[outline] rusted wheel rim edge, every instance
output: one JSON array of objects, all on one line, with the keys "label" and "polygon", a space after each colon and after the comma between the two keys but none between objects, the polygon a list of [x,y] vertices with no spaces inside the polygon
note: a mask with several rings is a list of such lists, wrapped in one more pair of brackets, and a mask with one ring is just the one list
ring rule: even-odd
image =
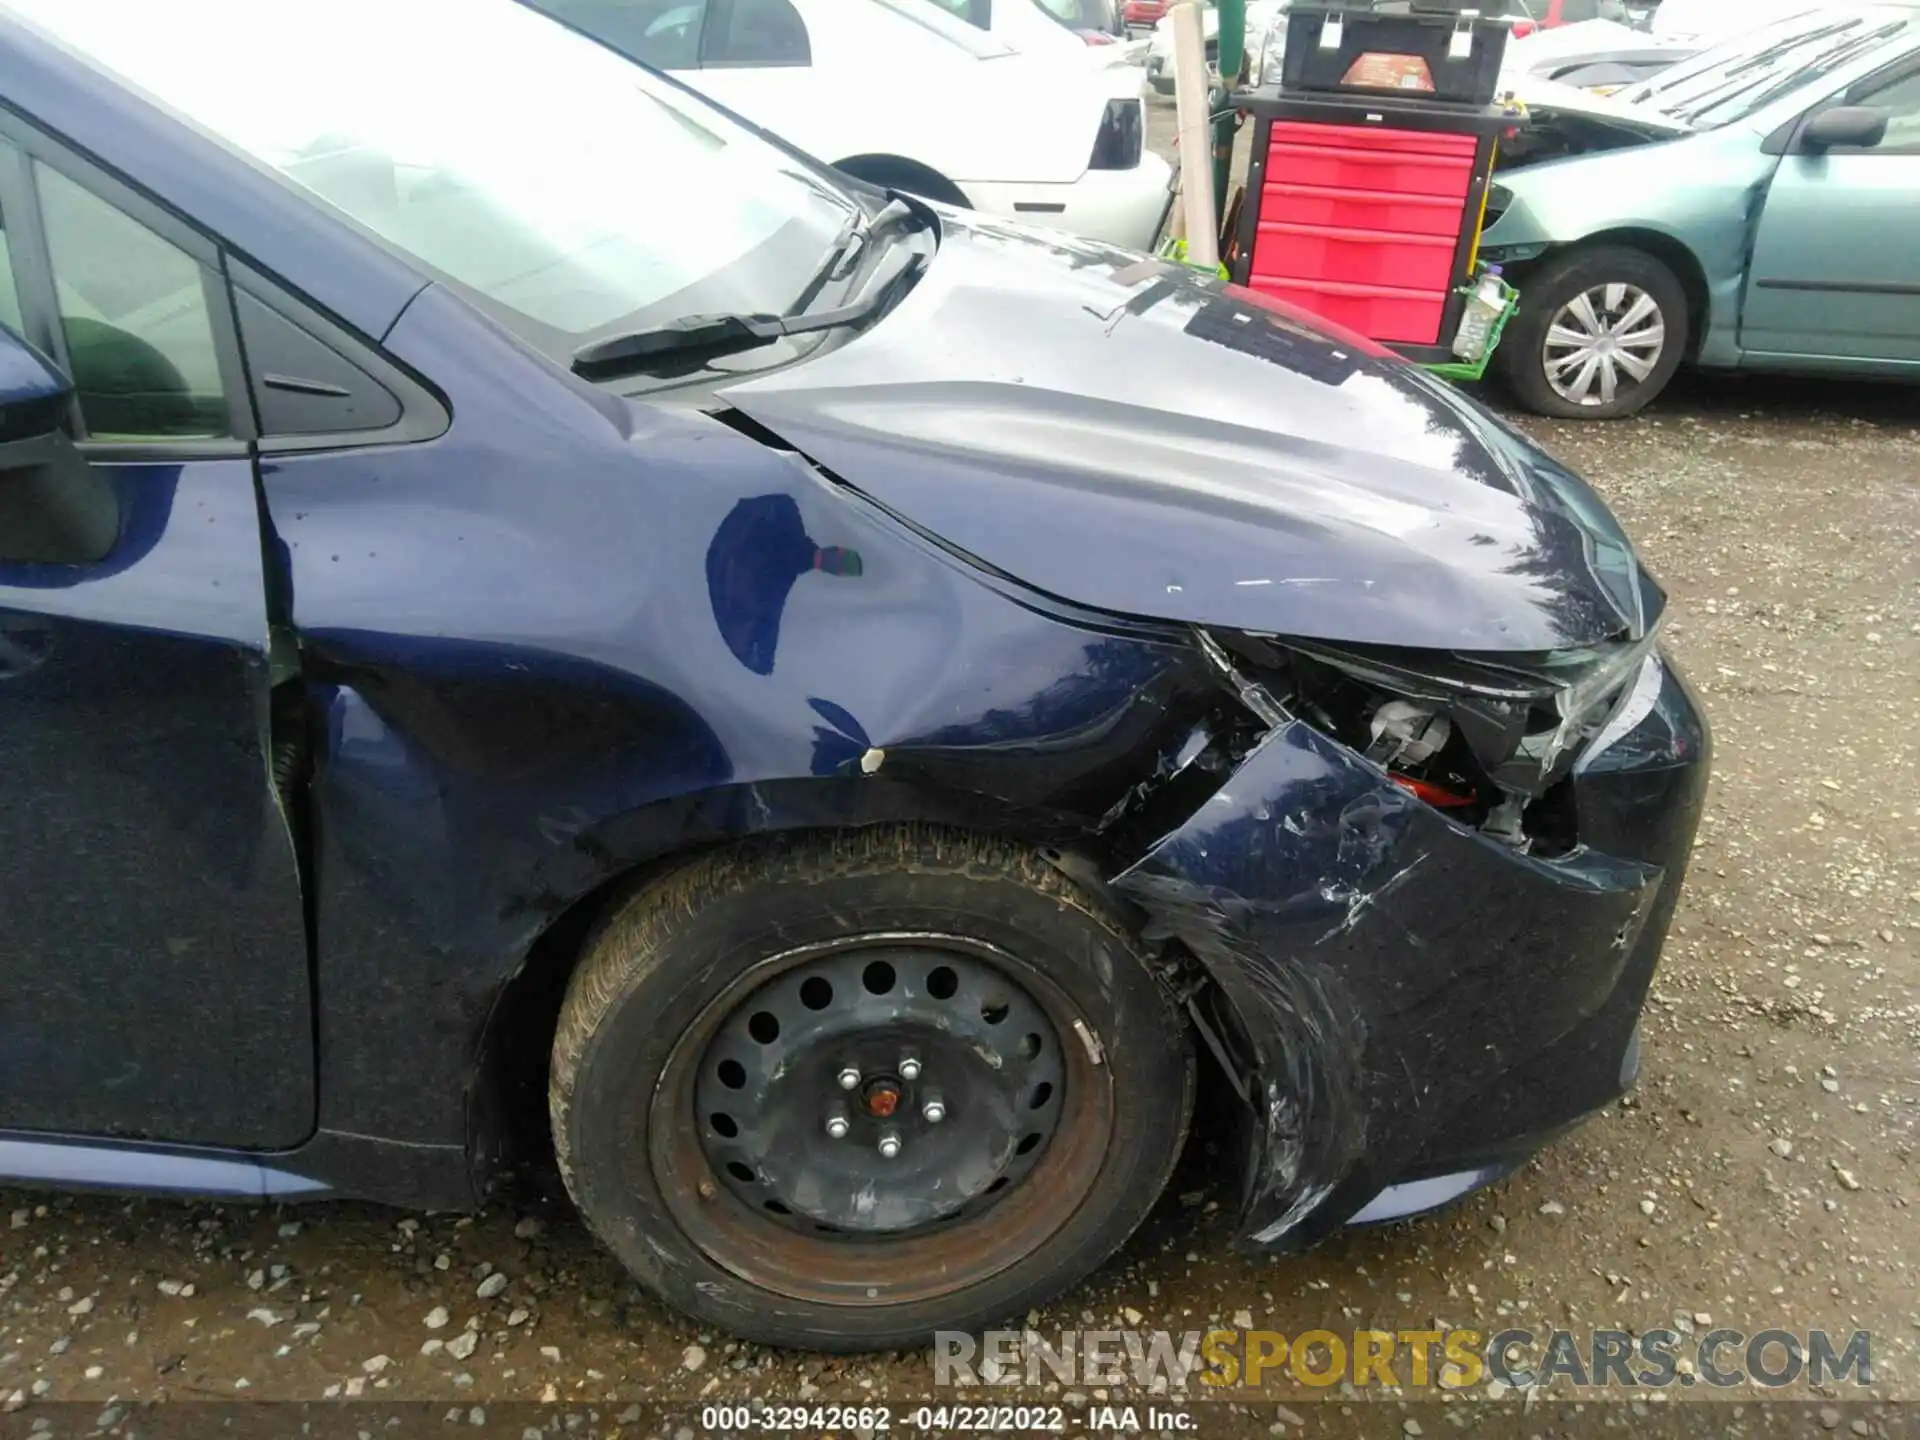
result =
[{"label": "rusted wheel rim edge", "polygon": [[[654,1092],[646,1123],[647,1160],[666,1209],[689,1240],[713,1263],[755,1286],[808,1303],[854,1306],[904,1305],[952,1294],[989,1279],[1033,1254],[1070,1222],[1093,1191],[1107,1157],[1115,1120],[1111,1073],[1080,1039],[1088,1024],[1063,990],[1044,974],[994,944],[945,932],[881,932],[783,951],[752,966],[705,1006],[677,1042]],[[713,1168],[703,1147],[694,1094],[700,1069],[714,1035],[745,1000],[778,976],[830,955],[900,949],[946,952],[988,965],[1037,1003],[1049,1021],[1063,1069],[1054,1132],[1030,1170],[991,1206],[948,1223],[900,1237],[873,1238],[807,1235],[747,1205]]]}]

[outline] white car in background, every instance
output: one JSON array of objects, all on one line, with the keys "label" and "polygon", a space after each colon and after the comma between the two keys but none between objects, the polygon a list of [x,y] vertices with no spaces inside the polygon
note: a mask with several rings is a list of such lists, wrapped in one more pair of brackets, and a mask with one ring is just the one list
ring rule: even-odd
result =
[{"label": "white car in background", "polygon": [[934,5],[1021,54],[1103,72],[1111,83],[1106,88],[1110,97],[1140,93],[1145,81],[1144,66],[1148,44],[1146,38],[1126,39],[1107,32],[1072,28],[1072,19],[1083,0],[927,0]]},{"label": "white car in background", "polygon": [[1644,25],[1627,26],[1609,19],[1597,19],[1540,31],[1508,44],[1501,83],[1522,91],[1530,80],[1543,79],[1609,94],[1625,90],[1716,45],[1790,17],[1822,8],[1816,0],[1664,0]]},{"label": "white car in background", "polygon": [[1501,88],[1525,93],[1533,82],[1548,81],[1607,94],[1622,89],[1698,52],[1704,46],[1672,36],[1661,36],[1608,19],[1595,19],[1538,31],[1508,41],[1500,79]]},{"label": "white car in background", "polygon": [[522,0],[631,58],[671,73],[694,89],[824,161],[871,183],[1136,249],[1151,249],[1171,205],[1171,167],[1147,149],[1138,71],[1106,70],[1024,52],[950,15],[931,0]]},{"label": "white car in background", "polygon": [[[1270,33],[1278,26],[1282,42],[1284,38],[1284,14],[1288,7],[1287,0],[1249,0],[1245,13],[1245,50],[1253,83],[1260,83],[1269,61],[1277,66],[1277,50],[1272,58],[1268,54]],[[1171,12],[1157,22],[1150,39],[1146,60],[1147,82],[1157,93],[1170,96],[1174,93],[1173,18]],[[1212,0],[1204,0],[1202,22],[1206,58],[1210,73],[1218,75],[1219,14]]]},{"label": "white car in background", "polygon": [[1695,42],[1703,48],[1807,11],[1823,8],[1816,0],[1664,0],[1652,15],[1649,29],[1655,37],[1683,42]]},{"label": "white car in background", "polygon": [[1099,21],[1113,21],[1115,0],[930,0],[944,10],[1026,54],[1046,54],[1103,67],[1142,64],[1146,47],[1144,39],[1131,41]]}]

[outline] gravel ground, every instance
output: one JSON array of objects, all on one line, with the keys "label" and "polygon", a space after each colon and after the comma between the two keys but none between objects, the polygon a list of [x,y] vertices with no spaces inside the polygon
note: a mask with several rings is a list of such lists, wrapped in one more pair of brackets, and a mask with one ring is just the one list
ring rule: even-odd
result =
[{"label": "gravel ground", "polygon": [[[1229,1195],[1214,1190],[1203,1138],[1147,1228],[1094,1280],[1038,1317],[1038,1326],[1163,1325],[1176,1330],[1252,1322],[1286,1331],[1435,1325],[1871,1330],[1875,1396],[1920,1401],[1915,1104],[1920,1092],[1920,454],[1920,407],[1912,390],[1776,381],[1686,380],[1648,416],[1609,426],[1527,425],[1607,494],[1673,597],[1669,643],[1706,698],[1718,744],[1709,818],[1649,1016],[1640,1090],[1505,1182],[1444,1216],[1341,1237],[1304,1256],[1250,1258],[1230,1250]],[[772,1353],[694,1329],[638,1293],[561,1204],[422,1218],[349,1202],[286,1210],[0,1193],[0,1408],[34,1401],[431,1399],[435,1423],[514,1400],[592,1402],[605,1422],[653,1420],[631,1402],[728,1398],[904,1400],[933,1393],[927,1355],[846,1359]],[[1307,1403],[1329,1393],[1280,1389],[1240,1418],[1249,1434],[1319,1432],[1336,1412],[1371,1433],[1417,1434],[1484,1406],[1485,1390],[1424,1411]],[[1891,1433],[1887,1414],[1825,1407],[1792,1409],[1800,1432]],[[1752,1389],[1715,1396],[1750,1407],[1734,1434],[1759,1423]]]}]

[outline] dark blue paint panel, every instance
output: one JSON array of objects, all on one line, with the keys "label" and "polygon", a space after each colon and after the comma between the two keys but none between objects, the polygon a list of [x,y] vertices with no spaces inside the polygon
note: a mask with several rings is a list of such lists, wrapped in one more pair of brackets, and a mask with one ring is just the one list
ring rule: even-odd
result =
[{"label": "dark blue paint panel", "polygon": [[[1244,1025],[1260,1084],[1244,1226],[1265,1242],[1338,1224],[1402,1173],[1470,1163],[1435,1145],[1465,1104],[1502,1089],[1506,1076],[1554,1072],[1500,1118],[1480,1117],[1449,1136],[1467,1144],[1538,1137],[1618,1094],[1623,1050],[1670,917],[1704,794],[1705,733],[1684,691],[1655,664],[1651,706],[1610,741],[1625,760],[1618,772],[1599,754],[1577,788],[1589,846],[1560,859],[1533,859],[1455,824],[1387,780],[1382,772],[1298,721],[1277,728],[1210,802],[1115,881],[1204,962]],[[1658,803],[1659,825],[1611,824],[1641,796]],[[1665,747],[1673,764],[1646,772],[1647,751]]]},{"label": "dark blue paint panel", "polygon": [[[5,326],[0,326],[0,407],[27,407],[37,414],[44,402],[60,400],[70,394],[70,385],[47,360]],[[0,423],[0,439],[21,438],[12,434],[12,425]]]},{"label": "dark blue paint panel", "polygon": [[400,357],[443,380],[455,419],[448,435],[424,445],[275,459],[263,477],[311,673],[323,688],[316,809],[324,1123],[421,1143],[460,1139],[476,1047],[497,987],[563,907],[627,867],[689,845],[762,831],[962,812],[1002,824],[1053,817],[1074,834],[1132,782],[1184,697],[1216,693],[1182,646],[1151,636],[1100,632],[1010,599],[810,468],[694,411],[631,407],[529,361],[520,346],[438,289],[412,305],[392,338]]},{"label": "dark blue paint panel", "polygon": [[1639,626],[1631,549],[1589,490],[1464,397],[1385,357],[1357,337],[1339,341],[1263,298],[1088,241],[1024,233],[975,216],[945,222],[937,262],[882,326],[825,356],[725,388],[724,397],[855,486],[965,551],[1049,593],[1120,613],[1351,642],[1473,650],[1540,651],[1595,642]]},{"label": "dark blue paint panel", "polygon": [[0,894],[0,1127],[127,1135],[252,1148],[290,1145],[311,1133],[313,1110],[309,982],[300,889],[290,834],[271,792],[265,748],[268,683],[262,562],[250,463],[233,461],[103,467],[121,505],[120,540],[98,566],[0,565]]},{"label": "dark blue paint panel", "polygon": [[[1497,1173],[1521,1146],[1617,1093],[1703,797],[1706,736],[1682,684],[1658,664],[1569,782],[1582,848],[1563,859],[1528,858],[1455,825],[1301,722],[1263,739],[1193,647],[1191,624],[1415,648],[1536,651],[1640,632],[1662,600],[1593,492],[1471,403],[1262,299],[1106,247],[955,216],[900,240],[929,254],[927,274],[880,323],[755,371],[631,403],[576,381],[309,199],[0,17],[6,98],[409,366],[445,396],[453,423],[434,440],[276,457],[260,476],[272,525],[262,537],[247,462],[117,469],[118,544],[97,566],[0,566],[0,1127],[145,1136],[209,1147],[299,1148],[272,1161],[173,1145],[79,1154],[67,1137],[0,1135],[0,1173],[247,1190],[303,1182],[444,1206],[488,1177],[489,1050],[533,946],[664,856],[764,832],[906,820],[949,822],[1061,846],[1060,864],[1111,876],[1219,982],[1195,993],[1249,1055],[1255,1133],[1244,1222],[1264,1240],[1314,1236],[1400,1180]],[[313,742],[299,856],[268,773],[273,724]],[[267,594],[298,633],[305,729],[269,706]]]}]

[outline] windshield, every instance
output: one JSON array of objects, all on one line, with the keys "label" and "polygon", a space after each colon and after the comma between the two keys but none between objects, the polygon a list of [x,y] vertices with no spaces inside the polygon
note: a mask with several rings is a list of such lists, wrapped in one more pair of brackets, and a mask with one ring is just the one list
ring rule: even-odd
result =
[{"label": "windshield", "polygon": [[1669,69],[1621,98],[1631,103],[1646,104],[1698,128],[1715,128],[1736,122],[1863,57],[1910,29],[1908,19],[1884,10],[1835,13],[1831,10],[1805,13],[1762,28]]},{"label": "windshield", "polygon": [[245,154],[258,160],[484,302],[489,310],[549,353],[563,355],[597,334],[697,311],[783,311],[795,304],[856,211],[855,202],[820,175],[668,82],[511,0],[167,0],[0,0],[5,5]]}]

